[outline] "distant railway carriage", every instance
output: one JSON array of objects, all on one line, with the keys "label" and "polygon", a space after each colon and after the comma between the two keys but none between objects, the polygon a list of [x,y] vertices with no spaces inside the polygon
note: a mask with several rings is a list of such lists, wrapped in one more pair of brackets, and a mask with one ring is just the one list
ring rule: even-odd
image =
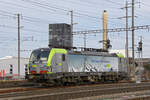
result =
[{"label": "distant railway carriage", "polygon": [[127,68],[125,63],[125,59],[119,57],[115,54],[110,54],[107,52],[99,52],[96,50],[92,49],[91,51],[89,50],[83,50],[77,51],[64,49],[58,48],[41,48],[33,51],[30,58],[29,63],[29,70],[30,74],[28,75],[28,79],[30,80],[34,80],[39,82],[43,82],[56,84],[57,83],[61,84],[70,83],[75,83],[94,82],[114,81],[122,80],[126,78],[127,78]]}]

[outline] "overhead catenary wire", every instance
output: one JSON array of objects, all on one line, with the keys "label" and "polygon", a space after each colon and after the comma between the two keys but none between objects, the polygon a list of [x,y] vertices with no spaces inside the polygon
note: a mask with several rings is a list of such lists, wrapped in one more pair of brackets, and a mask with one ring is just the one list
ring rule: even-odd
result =
[{"label": "overhead catenary wire", "polygon": [[[21,28],[21,30],[26,31],[35,32],[42,33],[46,33],[48,32],[34,30],[32,29]],[[9,28],[13,29],[17,29],[17,27],[6,25],[0,25],[0,27]]]},{"label": "overhead catenary wire", "polygon": [[56,8],[56,7],[55,6],[55,8]]},{"label": "overhead catenary wire", "polygon": [[[83,15],[87,16],[89,15],[84,14]],[[40,21],[43,23],[45,22]],[[66,9],[65,11],[67,11]],[[94,16],[93,18],[95,18]],[[10,2],[10,4],[11,4],[11,3]],[[39,4],[39,3],[38,2],[38,4]],[[56,8],[56,7],[55,6],[55,8]],[[80,13],[79,12],[79,14],[80,14]],[[75,14],[75,16],[76,16],[76,15]],[[89,16],[89,17],[90,17],[91,16]],[[34,20],[34,22],[35,22],[35,21]],[[111,22],[111,21],[110,20],[110,22]]]},{"label": "overhead catenary wire", "polygon": [[[87,2],[81,0],[78,2],[77,0],[75,1],[70,0],[66,0],[67,2],[67,3],[79,5],[87,7],[87,6],[91,8],[93,8],[93,4],[95,8],[96,7],[99,7],[98,3],[99,4],[99,2],[97,3],[92,1],[93,2],[89,1],[85,1]],[[115,7],[110,7],[110,5],[108,8],[119,9]]]},{"label": "overhead catenary wire", "polygon": [[121,3],[110,0],[104,0],[110,3],[112,3],[116,5],[124,5]]},{"label": "overhead catenary wire", "polygon": [[[40,2],[31,1],[33,0],[27,1],[27,0],[22,0],[22,1],[25,1],[33,4],[39,4],[35,6],[37,6],[40,5],[40,7],[44,6],[46,10],[47,9],[46,7],[51,8],[51,7],[57,10],[60,10],[64,12],[69,12],[70,11],[62,8],[59,8],[54,6],[51,6]],[[76,12],[76,11],[74,11],[75,14],[74,14],[75,17],[80,17],[81,15],[86,17],[89,17],[89,18],[95,19],[97,22],[98,20],[102,20],[102,18],[98,18],[99,17],[91,16],[92,15],[84,14],[84,13]],[[115,22],[109,21],[110,23],[114,23]],[[41,6],[41,5],[43,5]],[[49,9],[48,9],[49,10]],[[76,14],[77,14],[77,15]]]},{"label": "overhead catenary wire", "polygon": [[[39,4],[37,6],[41,5],[39,6],[43,8],[44,7],[46,8],[44,9],[48,9],[51,10],[49,8],[57,9],[54,11],[60,10],[64,12],[68,12],[70,11],[62,8],[60,8],[53,6],[49,6],[51,5],[44,4],[40,2],[35,2],[30,0],[30,1],[25,0],[21,0],[24,1],[29,2],[33,4]],[[78,17],[79,15],[82,16],[80,15],[84,16],[96,19],[100,19],[100,18],[86,14],[78,12],[76,12],[74,11],[75,14],[77,14]],[[73,15],[75,16],[77,15]]]},{"label": "overhead catenary wire", "polygon": [[[23,6],[23,5],[15,4],[16,3],[6,2],[6,1],[1,1],[0,3],[9,4],[9,5],[16,6],[16,7],[21,7],[21,8],[30,9],[29,7]],[[9,13],[5,11],[5,13]],[[51,13],[51,14],[54,14],[54,13]],[[60,17],[59,19],[61,19]],[[36,8],[33,8],[36,9]],[[55,19],[56,19],[56,16]],[[57,13],[55,12],[55,13]],[[32,9],[33,10],[33,9]],[[38,11],[39,11],[39,10]]]},{"label": "overhead catenary wire", "polygon": [[[47,23],[51,21],[48,20],[46,20],[39,18],[35,17],[31,17],[22,15],[21,16],[23,20],[25,19],[26,20],[30,20],[32,22],[39,22],[49,24]],[[16,19],[16,14],[6,11],[2,10],[0,10],[1,14],[0,15],[8,16]]]},{"label": "overhead catenary wire", "polygon": [[[49,22],[52,23],[50,20],[44,20],[40,18],[32,17],[22,15],[22,19],[28,21],[34,22],[35,24],[35,22],[40,23],[49,24]],[[5,13],[0,15],[7,16],[11,17],[15,19],[16,18],[15,14],[8,12],[9,11],[0,10],[0,12]],[[98,23],[98,21],[94,21],[93,24],[94,22]],[[8,15],[5,15],[6,12]],[[60,17],[60,19],[61,19],[61,18]]]}]

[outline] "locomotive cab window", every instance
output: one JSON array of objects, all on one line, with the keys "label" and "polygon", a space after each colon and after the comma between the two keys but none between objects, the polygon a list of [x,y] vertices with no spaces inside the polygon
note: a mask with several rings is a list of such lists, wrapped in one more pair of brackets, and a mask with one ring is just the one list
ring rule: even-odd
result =
[{"label": "locomotive cab window", "polygon": [[62,61],[65,61],[65,54],[62,54]]}]

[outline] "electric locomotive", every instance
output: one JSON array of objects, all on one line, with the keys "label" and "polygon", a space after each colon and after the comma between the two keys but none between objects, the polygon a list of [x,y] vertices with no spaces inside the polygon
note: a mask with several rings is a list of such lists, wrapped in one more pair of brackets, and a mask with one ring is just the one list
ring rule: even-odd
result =
[{"label": "electric locomotive", "polygon": [[56,84],[62,85],[72,83],[76,84],[89,83],[108,82],[116,82],[120,80],[128,79],[126,62],[125,58],[119,56],[115,54],[110,54],[107,52],[100,49],[85,48],[75,49],[54,48],[41,48],[34,50],[31,54],[28,65],[29,69],[29,73],[26,77],[31,81],[43,83]]}]

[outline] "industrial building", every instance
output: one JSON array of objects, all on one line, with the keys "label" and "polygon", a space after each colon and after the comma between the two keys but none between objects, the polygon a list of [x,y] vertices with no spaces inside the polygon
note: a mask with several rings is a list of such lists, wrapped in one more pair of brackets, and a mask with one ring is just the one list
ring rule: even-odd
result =
[{"label": "industrial building", "polygon": [[[18,75],[18,58],[17,57],[9,56],[5,56],[7,57],[0,58],[0,77],[6,77],[10,76],[17,77]],[[24,77],[25,75],[25,68],[27,68],[28,60],[29,59],[21,57],[20,60],[20,77]]]},{"label": "industrial building", "polygon": [[72,47],[73,45],[73,38],[71,30],[71,25],[62,23],[63,24],[49,24],[49,47]]}]

